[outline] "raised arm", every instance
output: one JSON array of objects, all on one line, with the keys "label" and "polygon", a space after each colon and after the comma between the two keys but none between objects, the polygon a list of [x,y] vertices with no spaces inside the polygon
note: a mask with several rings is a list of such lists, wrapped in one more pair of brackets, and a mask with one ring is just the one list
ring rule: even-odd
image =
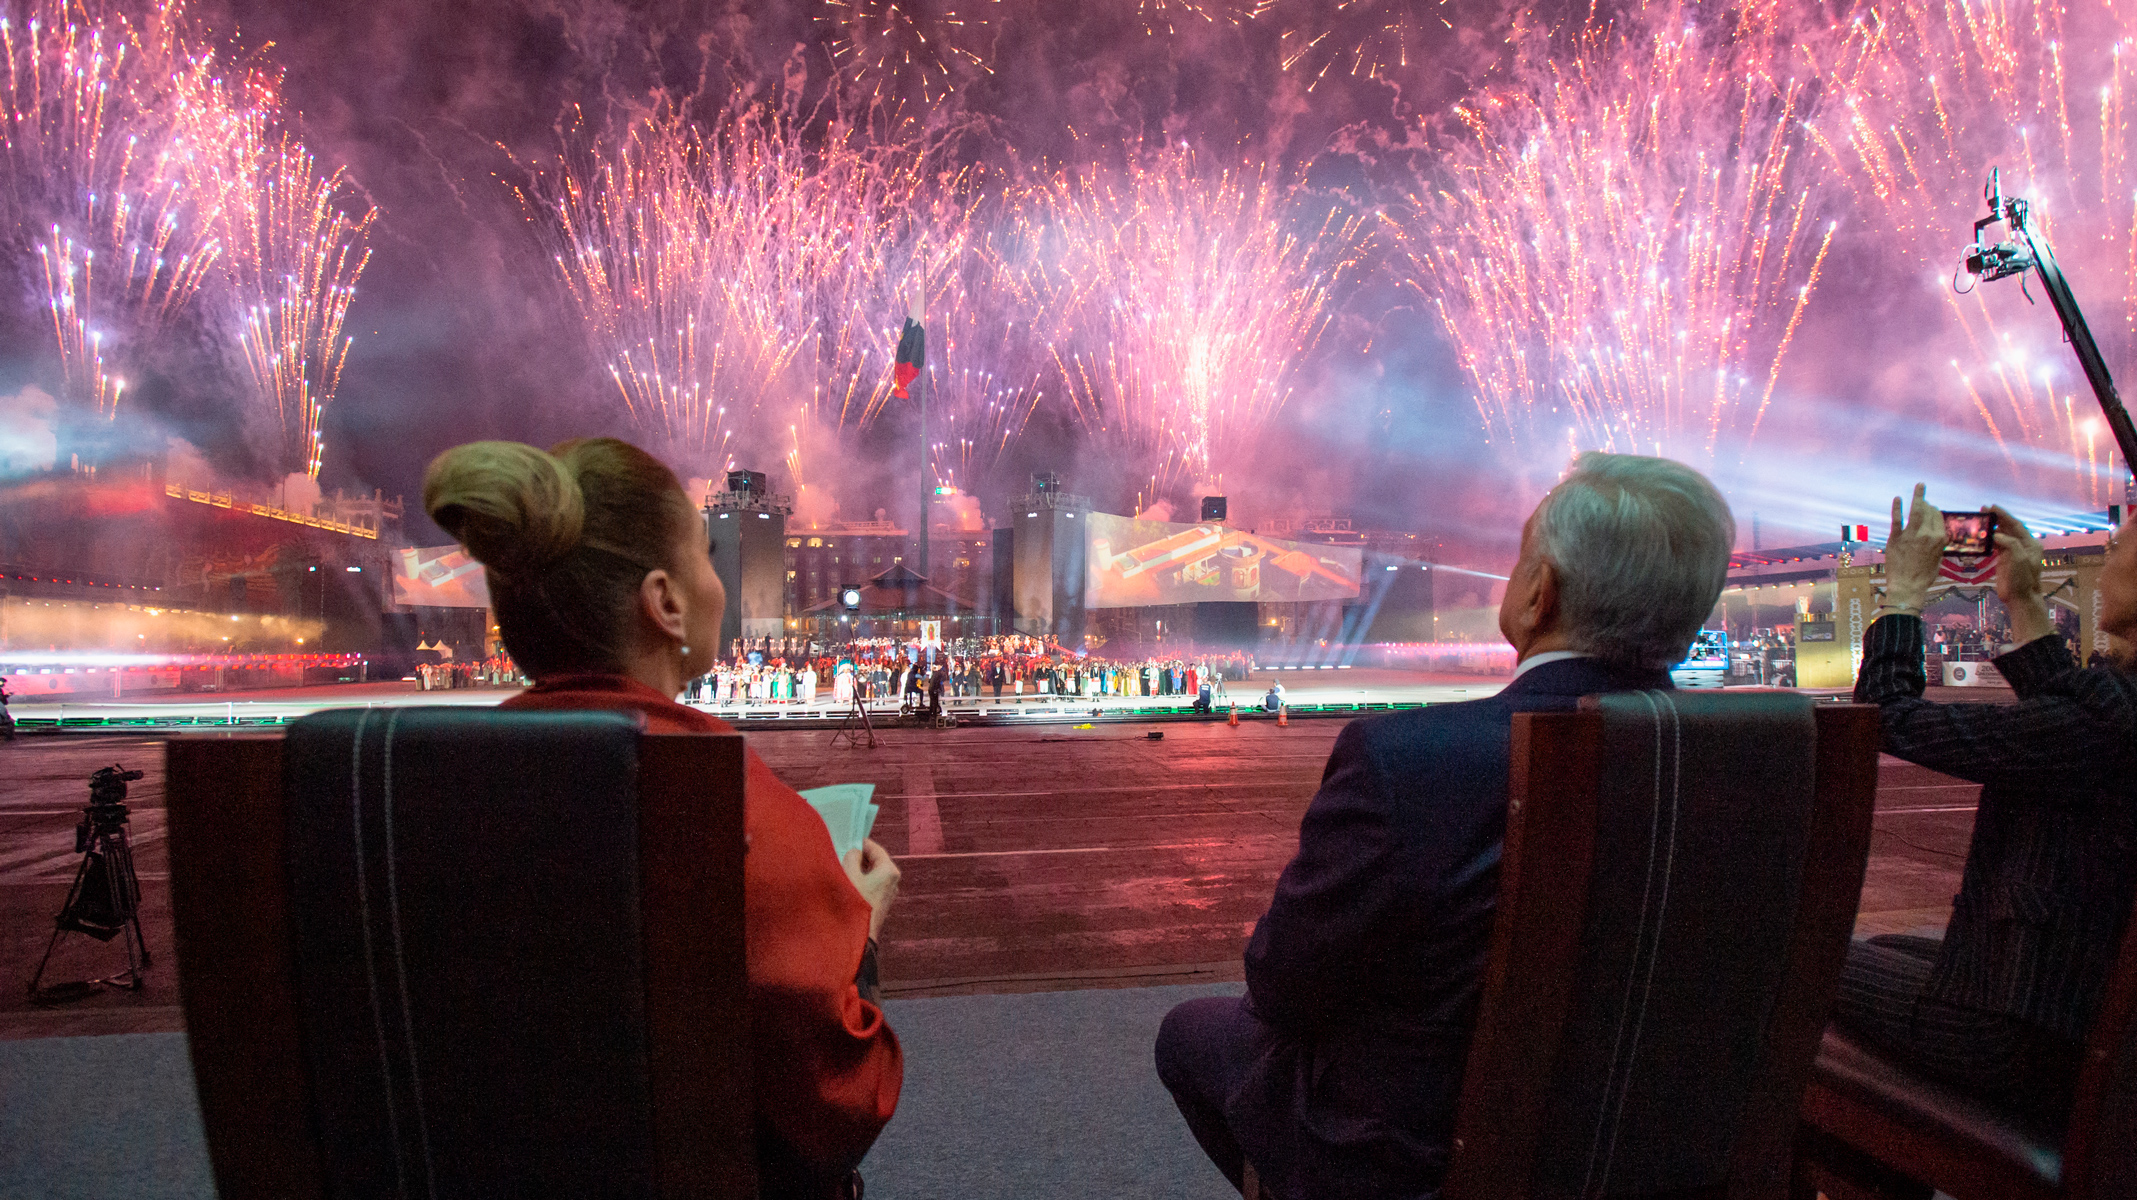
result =
[{"label": "raised arm", "polygon": [[1973,782],[2013,784],[2020,794],[2047,797],[2062,785],[2094,775],[2105,761],[2125,761],[2137,746],[2137,697],[2127,676],[2112,669],[2079,670],[2059,638],[2039,589],[2043,547],[2016,519],[1999,509],[1997,589],[2011,615],[2016,649],[1994,660],[2019,697],[2018,704],[1937,704],[1926,701],[1921,612],[1942,556],[1945,536],[1941,517],[1925,503],[1920,484],[1903,525],[1900,500],[1894,500],[1892,534],[1886,547],[1887,597],[1883,612],[1864,634],[1864,656],[1854,698],[1882,708],[1884,749],[1896,756]]}]

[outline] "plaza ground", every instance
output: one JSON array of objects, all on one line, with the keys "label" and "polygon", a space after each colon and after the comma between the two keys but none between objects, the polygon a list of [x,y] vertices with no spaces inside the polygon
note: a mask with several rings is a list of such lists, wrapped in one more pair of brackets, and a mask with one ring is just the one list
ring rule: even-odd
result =
[{"label": "plaza ground", "polygon": [[[793,786],[872,781],[882,808],[875,835],[902,862],[904,885],[883,939],[885,991],[896,997],[1237,980],[1243,943],[1296,844],[1297,826],[1344,720],[1297,720],[1284,729],[1269,721],[1041,723],[948,729],[884,728],[876,750],[833,747],[825,729],[759,730],[746,735],[757,750]],[[0,1038],[181,1030],[171,944],[161,736],[21,736],[0,750]],[[72,833],[92,770],[116,763],[148,773],[132,787],[132,834],[143,885],[145,934],[157,957],[141,993],[107,990],[65,1007],[36,1008],[25,992],[77,864]],[[1978,788],[1886,757],[1881,764],[1875,842],[1857,925],[1865,933],[1938,928],[1946,918],[1970,835]],[[59,981],[111,974],[124,964],[119,947],[69,935],[49,975]],[[373,702],[495,702],[501,692],[381,693]]]}]

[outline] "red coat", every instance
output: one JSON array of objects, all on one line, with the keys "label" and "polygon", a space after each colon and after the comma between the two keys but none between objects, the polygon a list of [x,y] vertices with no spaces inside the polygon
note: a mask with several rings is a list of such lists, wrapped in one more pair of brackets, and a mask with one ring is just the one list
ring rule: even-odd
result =
[{"label": "red coat", "polygon": [[[869,932],[870,907],[848,880],[819,815],[752,750],[746,750],[745,828],[750,843],[745,859],[746,943],[757,1117],[812,1163],[839,1171],[857,1164],[895,1111],[902,1084],[902,1051],[880,1008],[861,997],[855,982]],[[545,680],[500,706],[509,709],[595,709],[637,712],[649,733],[733,733],[731,725],[678,703],[623,675],[572,675]]]}]

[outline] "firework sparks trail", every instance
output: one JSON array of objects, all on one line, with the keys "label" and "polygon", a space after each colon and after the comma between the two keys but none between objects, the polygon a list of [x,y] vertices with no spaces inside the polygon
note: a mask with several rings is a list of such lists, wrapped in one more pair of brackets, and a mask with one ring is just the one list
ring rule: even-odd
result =
[{"label": "firework sparks trail", "polygon": [[1237,24],[1257,18],[1270,9],[1275,0],[1136,0],[1138,18],[1150,36],[1174,36],[1183,29],[1203,25]]},{"label": "firework sparks trail", "polygon": [[1473,387],[1486,430],[1494,440],[1563,439],[1573,446],[1711,456],[1724,429],[1753,435],[1776,388],[1782,363],[1821,273],[1833,234],[1802,138],[1803,85],[1772,74],[1773,10],[1744,7],[1730,29],[1699,21],[1693,5],[1676,0],[1636,9],[1623,27],[1587,26],[1554,58],[1548,33],[1523,29],[1517,83],[1464,104],[1457,112],[1471,135],[1451,153],[1446,178],[1421,185],[1404,212],[1388,217],[1400,268],[1440,315]]},{"label": "firework sparks trail", "polygon": [[916,92],[923,103],[934,104],[949,94],[968,71],[992,73],[979,49],[997,18],[1001,0],[826,0],[826,10],[819,19],[830,38],[833,56],[842,70],[878,102],[895,103]]},{"label": "firework sparks trail", "polygon": [[274,129],[282,105],[272,78],[254,71],[229,79],[175,0],[155,4],[140,23],[75,0],[31,0],[26,18],[0,14],[0,49],[7,63],[0,128],[5,158],[4,229],[34,242],[67,389],[106,418],[117,416],[125,384],[119,371],[186,315],[210,308],[231,316],[255,381],[260,413],[279,423],[287,464],[315,477],[320,467],[319,413],[334,393],[349,344],[340,329],[365,259],[359,243],[371,217],[347,218],[331,203],[341,175],[321,175],[300,143]]},{"label": "firework sparks trail", "polygon": [[321,414],[336,392],[352,341],[342,330],[370,252],[362,245],[376,210],[350,217],[335,202],[346,181],[340,171],[322,173],[310,152],[291,137],[272,128],[267,113],[257,108],[241,113],[227,145],[221,210],[228,280],[240,314],[239,337],[258,398],[272,407],[283,434],[283,457],[314,479],[322,466]]},{"label": "firework sparks trail", "polygon": [[880,143],[837,121],[811,138],[806,122],[776,107],[738,102],[709,133],[673,116],[638,122],[614,155],[604,155],[580,130],[569,131],[562,169],[521,193],[523,202],[633,421],[643,433],[693,470],[732,465],[737,450],[801,458],[789,427],[854,430],[874,418],[888,401],[897,324],[914,291],[939,287],[963,252],[963,184],[924,147]]},{"label": "firework sparks trail", "polygon": [[0,93],[0,147],[6,178],[0,216],[19,253],[37,255],[67,389],[105,417],[115,416],[125,384],[118,371],[136,344],[166,328],[211,277],[219,252],[211,215],[192,202],[186,186],[186,161],[195,148],[184,136],[210,83],[211,59],[186,49],[178,31],[184,12],[175,2],[157,5],[140,25],[118,15],[95,20],[75,0],[35,0],[19,8],[0,8],[0,50],[7,62]]},{"label": "firework sparks trail", "polygon": [[1002,482],[994,477],[1044,397],[1052,361],[1047,349],[1056,327],[1049,309],[1030,294],[1026,266],[1032,229],[1025,190],[1019,189],[975,213],[971,226],[989,230],[966,241],[964,258],[945,269],[932,296],[928,322],[932,339],[927,384],[932,414],[930,459],[935,480],[971,492],[983,485]]},{"label": "firework sparks trail", "polygon": [[2006,193],[2027,196],[2064,262],[2076,266],[2081,297],[2112,297],[2113,317],[2092,324],[2112,367],[2125,378],[2137,363],[2137,172],[2133,172],[2129,104],[2137,61],[2137,8],[2116,2],[2063,4],[2056,0],[1901,0],[1860,14],[1823,50],[1835,97],[1812,127],[1820,149],[1839,167],[1863,208],[1893,232],[1906,277],[1924,279],[1945,295],[1954,347],[1953,371],[1972,408],[2016,467],[2009,440],[2056,451],[2069,465],[2063,480],[2091,504],[2121,499],[2095,452],[2083,405],[2072,408],[2072,392],[2079,384],[2055,323],[1998,288],[1961,295],[1951,286],[1971,224],[1984,210],[1980,191],[1991,167],[2002,166]]},{"label": "firework sparks trail", "polygon": [[1123,173],[1094,170],[1056,175],[1048,189],[1043,246],[1032,286],[1038,311],[1057,312],[1062,331],[1053,354],[1076,418],[1121,451],[1152,462],[1159,492],[1217,477],[1240,460],[1295,391],[1298,365],[1317,347],[1336,299],[1363,254],[1362,221],[1331,207],[1316,211],[1310,192],[1265,170],[1206,170],[1185,146],[1134,156]]},{"label": "firework sparks trail", "polygon": [[1273,0],[1261,8],[1284,21],[1280,51],[1283,70],[1299,72],[1310,92],[1332,73],[1377,80],[1397,80],[1419,61],[1427,45],[1426,21],[1452,29],[1444,11],[1450,0],[1438,0],[1429,7],[1417,0],[1336,0],[1333,13],[1325,13],[1322,0]]}]

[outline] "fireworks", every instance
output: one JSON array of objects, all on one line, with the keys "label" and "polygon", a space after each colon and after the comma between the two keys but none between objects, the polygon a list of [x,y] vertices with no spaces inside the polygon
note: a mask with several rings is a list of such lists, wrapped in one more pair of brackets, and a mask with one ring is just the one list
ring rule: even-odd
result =
[{"label": "fireworks", "polygon": [[964,258],[944,271],[929,316],[931,342],[926,387],[931,414],[930,459],[935,481],[956,485],[969,492],[984,484],[1000,482],[993,477],[1046,393],[1050,364],[1047,347],[1053,326],[1050,313],[1025,290],[1029,279],[1023,271],[1028,232],[1014,200],[1005,198],[987,210],[998,229],[963,242]]},{"label": "fireworks", "polygon": [[1268,9],[1275,0],[1136,0],[1138,16],[1147,33],[1153,36],[1177,34],[1182,26],[1225,24],[1235,24],[1256,18]]},{"label": "fireworks", "polygon": [[375,213],[368,209],[354,219],[336,208],[335,197],[344,184],[341,172],[320,173],[310,152],[290,137],[270,131],[265,116],[254,110],[240,118],[241,134],[230,142],[231,170],[221,214],[229,282],[242,315],[239,339],[259,398],[272,405],[282,432],[284,460],[301,463],[304,474],[318,476],[323,446],[318,423],[322,409],[336,391],[351,342],[341,331],[369,254],[362,244]]},{"label": "fireworks", "polygon": [[[1444,16],[1424,7],[1420,0],[1335,0],[1333,13],[1324,15],[1319,0],[1275,0],[1281,6],[1285,25],[1282,35],[1281,62],[1284,70],[1300,72],[1311,91],[1332,72],[1370,79],[1391,79],[1408,70],[1426,47],[1425,20],[1451,27]],[[1449,0],[1438,0],[1432,7],[1443,9]]]},{"label": "fireworks", "polygon": [[2020,300],[2008,286],[1961,294],[1951,286],[1971,223],[1985,211],[1980,191],[1991,167],[2002,166],[2006,192],[2028,197],[2090,309],[2090,323],[2117,373],[2126,379],[2137,358],[2137,177],[2132,170],[2129,101],[2137,61],[2136,22],[2126,4],[2063,5],[2050,0],[1903,0],[1865,13],[1843,29],[1827,57],[1835,96],[1814,124],[1818,144],[1847,179],[1870,219],[1892,231],[1903,278],[1922,280],[1944,296],[1953,333],[1950,382],[2018,468],[2011,442],[2057,451],[2072,482],[2090,504],[2116,499],[2097,451],[2093,404],[2061,341],[2059,324]]},{"label": "fireworks", "polygon": [[74,0],[34,0],[25,19],[0,15],[0,51],[8,60],[0,128],[6,166],[5,231],[33,243],[68,392],[106,418],[116,416],[124,390],[123,365],[147,356],[178,319],[204,315],[211,327],[233,327],[254,378],[256,399],[280,426],[287,465],[316,477],[320,464],[319,413],[335,391],[348,343],[340,329],[365,257],[360,245],[371,215],[347,218],[331,202],[341,176],[320,174],[301,144],[275,129],[281,100],[269,77],[255,73],[226,81],[213,54],[197,46],[180,3],[157,3],[139,25],[119,15],[97,16]]},{"label": "fireworks", "polygon": [[1472,100],[1457,111],[1472,135],[1451,154],[1446,178],[1419,188],[1406,212],[1389,220],[1403,269],[1438,311],[1473,384],[1484,423],[1494,438],[1563,437],[1575,446],[1710,456],[1724,428],[1755,434],[1830,247],[1833,226],[1820,217],[1820,191],[1802,139],[1803,85],[1773,77],[1763,57],[1777,41],[1768,10],[1739,9],[1737,27],[1717,32],[1689,3],[1665,1],[1636,11],[1628,28],[1587,27],[1554,59],[1545,34],[1528,31],[1515,86]]},{"label": "fireworks", "polygon": [[551,246],[557,271],[636,426],[681,462],[712,465],[727,460],[738,435],[767,450],[766,429],[857,428],[886,403],[897,320],[917,292],[941,286],[964,241],[962,187],[954,173],[940,170],[929,147],[879,144],[837,121],[812,137],[806,123],[777,107],[739,103],[708,134],[672,116],[638,123],[611,157],[577,137],[559,172],[522,195],[532,221]]},{"label": "fireworks", "polygon": [[1054,358],[1070,404],[1086,429],[1153,464],[1159,492],[1206,480],[1243,459],[1266,423],[1295,393],[1298,366],[1318,345],[1336,295],[1361,255],[1361,222],[1329,207],[1317,212],[1309,193],[1266,170],[1206,170],[1185,147],[1169,147],[1135,160],[1120,175],[1095,170],[1058,176],[1050,187],[1042,264],[1033,290],[1062,323]]},{"label": "fireworks", "polygon": [[8,63],[0,114],[0,145],[6,164],[5,230],[19,250],[35,249],[66,383],[72,398],[107,416],[114,415],[125,383],[116,370],[138,341],[166,329],[210,277],[219,253],[211,217],[190,201],[186,187],[187,125],[198,113],[189,104],[203,88],[208,64],[185,53],[175,34],[176,5],[157,7],[144,28],[117,17],[91,25],[63,0],[39,0],[24,17],[0,11],[0,49]]},{"label": "fireworks", "polygon": [[915,89],[923,102],[934,104],[953,90],[963,70],[989,71],[976,49],[995,19],[1000,0],[825,0],[827,11],[821,19],[831,32],[833,53],[840,65],[879,101],[898,101]]}]

